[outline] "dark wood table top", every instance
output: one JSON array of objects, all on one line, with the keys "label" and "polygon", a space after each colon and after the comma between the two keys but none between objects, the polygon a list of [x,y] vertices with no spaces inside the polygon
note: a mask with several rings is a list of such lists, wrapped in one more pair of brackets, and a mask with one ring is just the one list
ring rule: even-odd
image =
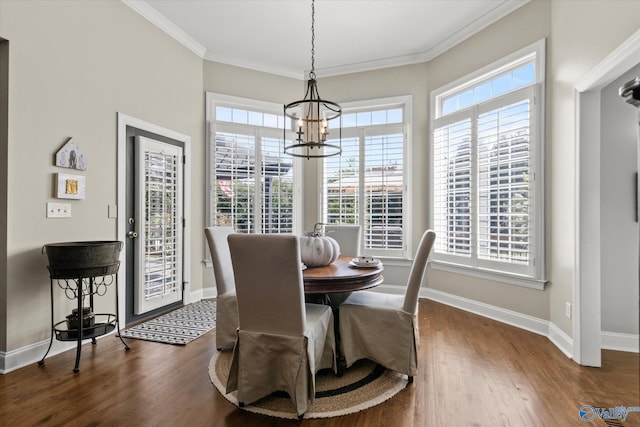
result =
[{"label": "dark wood table top", "polygon": [[317,267],[309,267],[303,271],[304,288],[305,294],[322,294],[350,292],[371,288],[379,285],[383,282],[383,278],[382,274],[384,270],[382,265],[375,268],[355,268],[349,265],[354,256],[349,256],[341,255],[335,262],[327,266]]}]

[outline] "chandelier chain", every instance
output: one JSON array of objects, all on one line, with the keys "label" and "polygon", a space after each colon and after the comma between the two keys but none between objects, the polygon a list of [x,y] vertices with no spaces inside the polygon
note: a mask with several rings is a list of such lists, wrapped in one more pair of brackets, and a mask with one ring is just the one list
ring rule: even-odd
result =
[{"label": "chandelier chain", "polygon": [[312,0],[312,10],[311,33],[311,68],[310,77],[315,78],[315,71],[314,73],[315,67],[315,29],[314,31],[315,23],[315,5],[314,7],[315,0]]}]

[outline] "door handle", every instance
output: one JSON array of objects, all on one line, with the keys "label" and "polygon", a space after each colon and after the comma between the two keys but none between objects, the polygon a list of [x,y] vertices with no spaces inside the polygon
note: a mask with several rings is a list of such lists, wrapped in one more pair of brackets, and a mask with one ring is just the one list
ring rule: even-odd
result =
[{"label": "door handle", "polygon": [[127,237],[133,239],[138,237],[138,233],[132,230],[127,233]]}]

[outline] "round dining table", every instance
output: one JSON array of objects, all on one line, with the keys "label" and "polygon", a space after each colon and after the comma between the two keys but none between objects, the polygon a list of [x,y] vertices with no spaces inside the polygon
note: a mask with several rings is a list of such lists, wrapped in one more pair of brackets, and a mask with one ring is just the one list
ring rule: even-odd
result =
[{"label": "round dining table", "polygon": [[338,259],[328,266],[314,267],[307,267],[303,272],[304,290],[305,294],[318,294],[347,293],[371,288],[379,285],[383,282],[383,278],[382,274],[384,269],[381,263],[375,267],[359,268],[350,264],[354,256],[341,255]]}]

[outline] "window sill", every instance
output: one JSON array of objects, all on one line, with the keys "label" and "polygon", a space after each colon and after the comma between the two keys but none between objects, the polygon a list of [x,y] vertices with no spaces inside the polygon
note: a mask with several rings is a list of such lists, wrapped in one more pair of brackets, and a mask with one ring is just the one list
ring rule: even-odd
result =
[{"label": "window sill", "polygon": [[435,269],[453,273],[462,274],[487,280],[539,290],[544,290],[547,280],[541,280],[525,276],[490,270],[468,267],[466,266],[439,261],[431,260],[431,267]]}]

